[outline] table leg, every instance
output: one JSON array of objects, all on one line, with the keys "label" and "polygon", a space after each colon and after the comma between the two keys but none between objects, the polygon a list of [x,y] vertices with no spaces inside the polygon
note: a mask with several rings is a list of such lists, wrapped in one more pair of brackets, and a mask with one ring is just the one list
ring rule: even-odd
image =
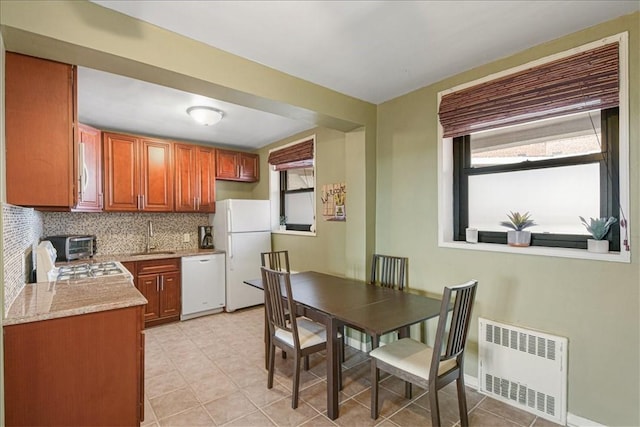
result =
[{"label": "table leg", "polygon": [[[409,381],[405,381],[405,396],[408,400],[412,398],[412,385]],[[408,326],[403,328],[399,329],[398,334],[399,338],[403,338],[411,336],[410,335],[410,327]]]},{"label": "table leg", "polygon": [[337,337],[339,326],[337,321],[333,317],[329,316],[326,323],[327,329],[330,339],[327,340],[327,355],[326,359],[327,367],[327,415],[331,420],[335,420],[338,416],[339,408],[338,410],[339,376],[340,363],[338,347],[339,343]]},{"label": "table leg", "polygon": [[270,335],[267,316],[266,309],[265,307],[264,314],[264,331],[265,353],[265,369],[269,370],[268,369],[269,361],[268,362],[269,357],[270,343]]}]

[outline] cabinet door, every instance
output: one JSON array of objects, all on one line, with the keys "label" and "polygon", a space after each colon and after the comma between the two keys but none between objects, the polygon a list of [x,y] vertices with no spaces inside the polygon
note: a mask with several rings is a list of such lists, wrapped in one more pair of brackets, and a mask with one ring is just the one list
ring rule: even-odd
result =
[{"label": "cabinet door", "polygon": [[75,67],[65,64],[13,53],[6,51],[5,76],[6,169],[6,202],[17,205],[70,210],[76,203],[75,181],[74,140],[73,128],[75,119]]},{"label": "cabinet door", "polygon": [[139,211],[140,203],[139,178],[140,174],[139,167],[138,138],[128,135],[106,133],[103,135],[105,196],[104,211]]},{"label": "cabinet door", "polygon": [[171,272],[169,273],[162,273],[160,280],[160,317],[164,317],[179,316],[181,308],[181,299],[180,272]]},{"label": "cabinet door", "polygon": [[197,208],[197,186],[198,182],[197,171],[197,153],[196,146],[184,144],[174,144],[175,184],[175,210],[179,212],[194,212]]},{"label": "cabinet door", "polygon": [[172,149],[172,142],[148,139],[142,139],[141,142],[141,202],[142,210],[146,211],[161,212],[168,212],[173,211],[174,204],[173,197]]},{"label": "cabinet door", "polygon": [[216,169],[215,149],[199,146],[197,148],[198,189],[199,189],[197,208],[199,212],[214,213],[215,211],[215,167]]},{"label": "cabinet door", "polygon": [[221,179],[236,180],[238,177],[238,163],[237,156],[238,152],[227,150],[216,149],[216,178]]},{"label": "cabinet door", "polygon": [[145,307],[145,312],[144,316],[145,322],[152,320],[157,319],[161,316],[160,311],[160,274],[153,274],[151,275],[141,275],[137,277],[137,284],[138,289],[148,301]]},{"label": "cabinet door", "polygon": [[78,124],[78,131],[78,200],[75,211],[86,211],[91,212],[102,211],[103,204],[102,183],[102,167],[101,132],[98,130],[83,124]]},{"label": "cabinet door", "polygon": [[246,153],[240,153],[239,158],[240,165],[239,170],[239,180],[253,182],[258,180],[259,172],[258,155],[254,154]]}]

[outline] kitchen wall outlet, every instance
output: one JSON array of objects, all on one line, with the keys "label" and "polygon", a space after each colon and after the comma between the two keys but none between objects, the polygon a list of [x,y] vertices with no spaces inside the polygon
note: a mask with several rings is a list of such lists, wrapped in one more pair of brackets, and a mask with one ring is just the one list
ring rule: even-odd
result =
[{"label": "kitchen wall outlet", "polygon": [[184,233],[183,236],[183,243],[189,243],[190,241],[190,234],[188,233]]}]

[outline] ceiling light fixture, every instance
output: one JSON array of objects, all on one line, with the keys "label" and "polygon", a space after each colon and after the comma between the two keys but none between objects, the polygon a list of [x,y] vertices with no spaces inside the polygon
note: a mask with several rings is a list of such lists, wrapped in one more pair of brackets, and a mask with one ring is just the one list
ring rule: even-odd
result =
[{"label": "ceiling light fixture", "polygon": [[204,106],[194,106],[187,109],[187,114],[193,118],[197,123],[207,126],[211,126],[217,123],[221,120],[223,116],[223,112],[210,107]]}]

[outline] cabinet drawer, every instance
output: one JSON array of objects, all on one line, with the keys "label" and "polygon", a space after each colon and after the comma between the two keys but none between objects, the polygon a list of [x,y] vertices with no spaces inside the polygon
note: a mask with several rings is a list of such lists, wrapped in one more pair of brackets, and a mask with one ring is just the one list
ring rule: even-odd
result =
[{"label": "cabinet drawer", "polygon": [[175,271],[179,271],[180,267],[180,258],[171,258],[169,259],[160,259],[145,261],[138,261],[136,264],[137,275],[151,274],[156,273],[168,272]]}]

